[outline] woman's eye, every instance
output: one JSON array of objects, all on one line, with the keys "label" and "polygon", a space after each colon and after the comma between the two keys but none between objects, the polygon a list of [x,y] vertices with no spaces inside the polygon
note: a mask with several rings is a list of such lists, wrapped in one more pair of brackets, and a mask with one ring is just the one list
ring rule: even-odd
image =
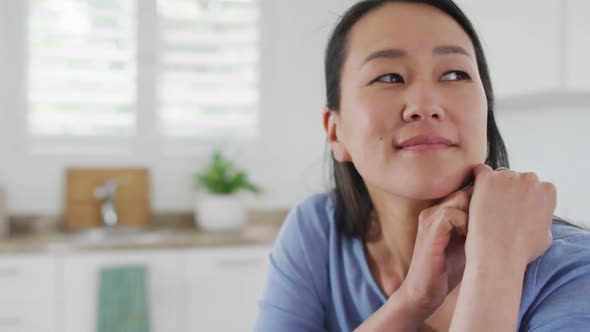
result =
[{"label": "woman's eye", "polygon": [[470,78],[470,77],[466,72],[460,71],[450,71],[446,73],[445,73],[442,78],[443,81],[451,81],[466,80]]},{"label": "woman's eye", "polygon": [[375,81],[375,82],[392,83],[404,83],[403,77],[401,75],[394,73],[390,73],[392,74],[388,74],[378,77]]}]

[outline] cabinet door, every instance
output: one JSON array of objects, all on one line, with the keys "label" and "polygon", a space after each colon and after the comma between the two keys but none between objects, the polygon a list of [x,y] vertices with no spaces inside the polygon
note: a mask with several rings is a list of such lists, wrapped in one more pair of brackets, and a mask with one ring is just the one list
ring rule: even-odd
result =
[{"label": "cabinet door", "polygon": [[39,300],[47,302],[55,301],[57,276],[57,262],[55,258],[51,256],[39,255],[15,255],[11,256],[0,257],[0,295],[1,293],[0,301],[6,301]]},{"label": "cabinet door", "polygon": [[567,65],[567,81],[569,90],[578,91],[590,92],[590,80],[587,79],[590,74],[590,47],[590,21],[587,16],[590,12],[590,1],[586,0],[564,0],[566,4],[566,16],[567,20],[566,24],[567,38],[567,57],[566,61]]},{"label": "cabinet door", "polygon": [[184,261],[186,270],[183,280],[185,301],[186,305],[183,314],[185,318],[183,331],[189,332],[206,331],[247,331],[252,330],[257,314],[257,301],[261,294],[264,284],[266,275],[268,255],[271,249],[267,247],[256,247],[252,248],[240,247],[230,248],[202,250],[189,250],[185,252]]},{"label": "cabinet door", "polygon": [[100,269],[104,267],[135,265],[145,265],[147,270],[148,304],[151,332],[164,332],[177,331],[178,313],[178,256],[176,251],[144,251],[115,251],[96,253],[78,253],[65,256],[63,264],[63,304],[64,332],[95,332],[97,326],[99,275]]},{"label": "cabinet door", "polygon": [[8,331],[15,332],[30,332],[43,331],[52,332],[57,331],[58,302],[57,295],[57,260],[51,255],[10,255],[12,256],[0,256],[0,332]]},{"label": "cabinet door", "polygon": [[563,43],[561,39],[562,21],[562,10],[561,1],[514,0],[456,0],[457,4],[461,7],[472,22],[482,41],[489,64],[495,91],[499,98],[522,94],[530,94],[551,91],[561,87],[562,77],[562,53]]},{"label": "cabinet door", "polygon": [[57,317],[58,313],[56,309],[56,301],[49,302],[37,301],[29,299],[27,300],[15,301],[10,303],[4,302],[0,302],[0,332],[54,332],[58,331],[57,324]]}]

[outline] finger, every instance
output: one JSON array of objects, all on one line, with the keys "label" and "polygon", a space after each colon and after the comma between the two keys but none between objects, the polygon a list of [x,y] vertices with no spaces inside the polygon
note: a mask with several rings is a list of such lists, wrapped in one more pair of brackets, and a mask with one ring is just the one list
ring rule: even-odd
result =
[{"label": "finger", "polygon": [[538,175],[534,172],[524,172],[526,173],[521,173],[521,174],[523,178],[528,180],[532,182],[540,182]]},{"label": "finger", "polygon": [[554,194],[556,194],[557,191],[556,187],[553,183],[549,182],[541,182],[541,185],[548,191]]},{"label": "finger", "polygon": [[468,215],[466,212],[459,210],[454,210],[452,218],[448,219],[448,222],[455,228],[464,236],[466,236],[468,232]]},{"label": "finger", "polygon": [[546,191],[546,201],[548,205],[549,203],[551,208],[554,212],[555,211],[557,202],[557,191],[556,187],[553,183],[549,182],[541,182],[540,184],[542,188]]},{"label": "finger", "polygon": [[467,212],[469,208],[469,204],[473,190],[474,189],[469,189],[465,191],[458,191],[454,193],[449,196],[442,202],[440,204],[441,207],[453,207],[460,210]]},{"label": "finger", "polygon": [[540,182],[540,184],[545,191],[552,197],[555,199],[556,199],[557,195],[557,189],[555,185],[553,183],[549,182]]},{"label": "finger", "polygon": [[473,172],[475,179],[476,179],[481,176],[493,172],[493,170],[491,167],[486,164],[480,164],[475,167],[474,166]]},{"label": "finger", "polygon": [[466,192],[470,197],[473,193],[474,186],[475,185],[471,184],[470,185],[460,190]]},{"label": "finger", "polygon": [[430,232],[435,240],[444,239],[444,246],[446,247],[450,238],[453,229],[457,229],[464,236],[467,234],[468,214],[458,209],[451,207],[441,207],[435,217],[434,215],[435,220],[430,228]]}]

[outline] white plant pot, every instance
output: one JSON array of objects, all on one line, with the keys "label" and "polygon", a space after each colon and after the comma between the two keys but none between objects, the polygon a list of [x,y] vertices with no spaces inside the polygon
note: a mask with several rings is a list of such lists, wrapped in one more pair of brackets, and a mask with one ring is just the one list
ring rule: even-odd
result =
[{"label": "white plant pot", "polygon": [[247,212],[240,198],[237,194],[225,195],[220,195],[203,192],[196,197],[194,209],[195,221],[198,227],[205,231],[214,232],[235,231],[242,227],[245,223],[247,219]]}]

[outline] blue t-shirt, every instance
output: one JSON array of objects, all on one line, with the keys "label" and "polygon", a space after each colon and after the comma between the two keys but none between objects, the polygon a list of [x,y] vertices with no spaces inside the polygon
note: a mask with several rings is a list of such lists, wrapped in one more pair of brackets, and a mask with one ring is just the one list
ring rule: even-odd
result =
[{"label": "blue t-shirt", "polygon": [[[385,303],[387,298],[377,285],[368,267],[361,239],[344,236],[337,228],[334,218],[335,205],[333,195],[323,193],[311,196],[291,210],[281,230],[270,257],[270,266],[263,295],[258,302],[259,314],[255,328],[257,332],[324,331],[352,331],[367,319]],[[590,232],[568,225],[553,223],[552,228],[554,239],[552,247],[542,256],[529,264],[526,271],[519,315],[518,331],[590,331]]]}]

